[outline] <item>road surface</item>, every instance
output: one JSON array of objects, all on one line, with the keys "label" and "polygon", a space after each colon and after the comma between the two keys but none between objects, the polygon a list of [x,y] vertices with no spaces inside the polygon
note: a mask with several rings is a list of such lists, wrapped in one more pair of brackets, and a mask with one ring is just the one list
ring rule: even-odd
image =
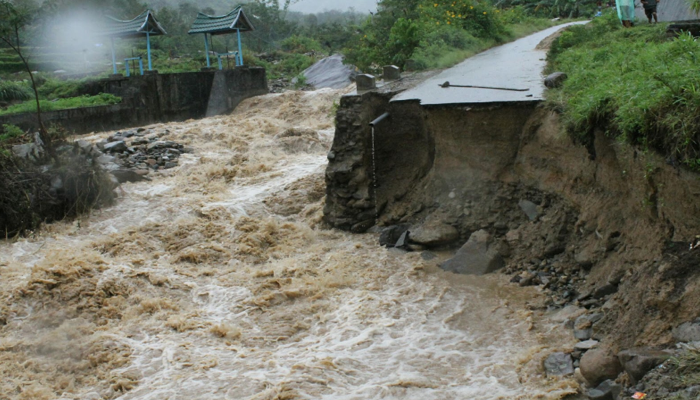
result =
[{"label": "road surface", "polygon": [[[546,50],[536,50],[537,45],[546,38],[567,26],[587,23],[583,21],[556,26],[501,46],[482,52],[443,72],[417,86],[394,97],[391,102],[420,100],[421,105],[464,104],[543,101],[544,87],[542,73],[546,63]],[[449,81],[451,85],[465,85],[523,89],[528,91],[516,91],[452,87],[444,88],[439,85]]]}]

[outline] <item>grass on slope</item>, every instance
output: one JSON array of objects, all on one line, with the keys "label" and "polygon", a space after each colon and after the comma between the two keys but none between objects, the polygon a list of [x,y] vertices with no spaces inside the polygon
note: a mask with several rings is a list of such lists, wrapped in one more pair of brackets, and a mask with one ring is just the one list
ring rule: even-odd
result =
[{"label": "grass on slope", "polygon": [[571,27],[554,43],[548,56],[549,70],[566,72],[569,78],[561,89],[549,91],[548,104],[562,112],[568,131],[583,142],[590,142],[595,127],[604,129],[607,134],[633,144],[655,149],[693,169],[700,170],[700,76],[697,72],[699,68],[700,44],[692,36],[684,34],[676,38],[667,37],[664,24],[650,25],[645,23],[629,29],[622,28],[614,15],[606,15],[585,26]]},{"label": "grass on slope", "polygon": [[[41,100],[40,103],[43,112],[75,108],[88,107],[117,104],[121,102],[121,98],[110,94],[103,93],[96,96],[83,96],[54,100],[56,101]],[[0,116],[4,115],[20,113],[36,112],[36,105],[35,100],[31,100],[11,106],[6,109],[0,111]]]}]

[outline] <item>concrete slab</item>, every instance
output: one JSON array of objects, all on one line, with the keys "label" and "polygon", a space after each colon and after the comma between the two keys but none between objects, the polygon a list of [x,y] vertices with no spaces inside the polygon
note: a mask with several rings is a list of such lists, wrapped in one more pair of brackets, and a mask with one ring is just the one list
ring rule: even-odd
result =
[{"label": "concrete slab", "polygon": [[[691,11],[687,0],[664,0],[659,2],[657,8],[657,15],[659,22],[679,21],[696,20],[698,19],[698,15]],[[647,24],[647,19],[642,4],[635,4],[635,15],[639,24]]]},{"label": "concrete slab", "polygon": [[[419,100],[424,105],[496,103],[541,101],[545,90],[542,73],[546,63],[546,51],[536,49],[537,45],[547,37],[570,25],[588,23],[583,21],[556,26],[504,45],[482,52],[443,72],[415,87],[394,97],[391,102]],[[465,85],[523,89],[528,91],[513,91],[452,87],[446,88],[440,87],[445,81],[453,85]]]}]

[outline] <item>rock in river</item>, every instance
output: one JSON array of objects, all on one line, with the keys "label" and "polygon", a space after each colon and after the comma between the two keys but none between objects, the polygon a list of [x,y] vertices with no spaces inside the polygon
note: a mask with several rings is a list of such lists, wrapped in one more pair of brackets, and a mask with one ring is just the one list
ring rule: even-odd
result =
[{"label": "rock in river", "polygon": [[491,235],[483,229],[472,234],[469,239],[458,251],[455,256],[440,265],[441,268],[447,271],[463,274],[481,275],[496,271],[504,266],[504,262],[493,243]]},{"label": "rock in river", "polygon": [[618,359],[610,349],[606,348],[598,348],[587,351],[580,360],[580,370],[582,375],[591,386],[596,386],[608,379],[615,379],[623,370],[621,365]]},{"label": "rock in river", "polygon": [[431,221],[411,230],[410,237],[410,242],[430,247],[434,247],[447,245],[459,239],[459,233],[456,228],[438,221]]},{"label": "rock in river", "polygon": [[547,357],[544,362],[544,367],[546,372],[548,376],[565,376],[574,374],[573,361],[570,354],[558,352],[559,353],[554,353]]},{"label": "rock in river", "polygon": [[116,153],[126,151],[128,147],[124,141],[114,141],[116,142],[111,142],[104,145],[104,151],[107,152]]}]

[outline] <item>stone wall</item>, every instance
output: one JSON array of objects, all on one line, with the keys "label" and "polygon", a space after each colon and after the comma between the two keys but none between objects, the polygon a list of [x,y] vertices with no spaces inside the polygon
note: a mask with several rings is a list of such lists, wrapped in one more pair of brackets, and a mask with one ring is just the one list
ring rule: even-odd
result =
[{"label": "stone wall", "polygon": [[339,110],[336,116],[336,129],[332,150],[328,153],[329,165],[326,172],[327,195],[323,218],[330,224],[341,229],[356,232],[363,232],[374,225],[377,213],[373,178],[372,143],[372,132],[369,124],[384,113],[393,94],[384,94],[370,92],[363,95],[346,95],[341,98]]},{"label": "stone wall", "polygon": [[[160,122],[178,121],[222,114],[232,111],[241,101],[249,97],[268,93],[266,73],[262,68],[241,67],[231,70],[181,73],[173,74],[147,74],[143,76],[122,77],[112,78],[91,82],[85,85],[81,94],[94,95],[101,93],[109,93],[123,98],[119,105],[93,107],[46,112],[42,114],[46,126],[57,124],[71,132],[77,133],[128,128]],[[0,116],[0,124],[14,124],[25,130],[37,128],[36,116],[32,113]]]}]

